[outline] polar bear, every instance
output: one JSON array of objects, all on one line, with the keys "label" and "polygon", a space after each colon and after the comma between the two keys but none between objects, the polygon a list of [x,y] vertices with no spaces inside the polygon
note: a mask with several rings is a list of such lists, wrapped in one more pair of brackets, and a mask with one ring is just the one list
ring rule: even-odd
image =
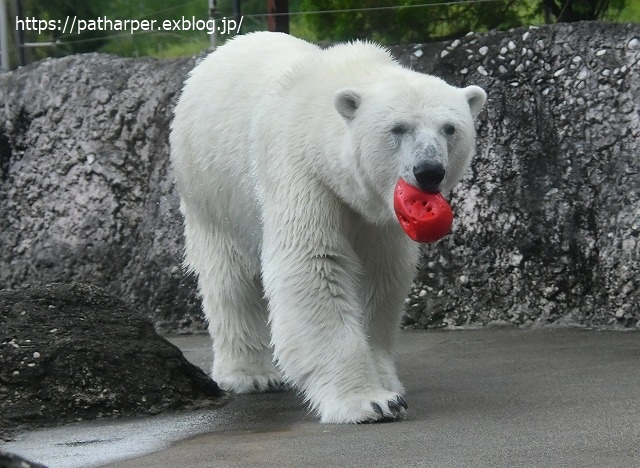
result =
[{"label": "polar bear", "polygon": [[211,377],[224,389],[240,393],[276,390],[287,384],[298,388],[323,423],[356,423],[395,419],[406,412],[403,387],[397,376],[392,355],[402,310],[418,261],[418,245],[403,232],[394,213],[393,192],[399,178],[430,191],[447,193],[462,175],[475,149],[474,119],[485,103],[486,93],[476,85],[458,89],[435,77],[412,71],[399,65],[384,48],[365,41],[342,44],[325,49],[281,33],[262,32],[237,37],[216,50],[195,67],[187,79],[177,105],[170,135],[171,156],[185,222],[186,264],[196,274],[215,354]]}]

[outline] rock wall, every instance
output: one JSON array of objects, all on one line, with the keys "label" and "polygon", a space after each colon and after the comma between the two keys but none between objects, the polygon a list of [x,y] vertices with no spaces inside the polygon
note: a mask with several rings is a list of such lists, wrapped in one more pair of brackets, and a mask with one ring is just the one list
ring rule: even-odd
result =
[{"label": "rock wall", "polygon": [[48,282],[83,282],[99,285],[145,310],[166,328],[191,326],[193,320],[201,325],[202,321],[193,278],[185,277],[181,268],[182,252],[181,223],[169,160],[168,132],[173,108],[183,81],[195,60],[160,61],[149,59],[128,59],[95,54],[45,60],[28,67],[0,76],[0,269],[0,288],[10,288]]},{"label": "rock wall", "polygon": [[425,250],[426,258],[409,301],[405,324],[423,327],[493,323],[523,325],[554,323],[638,327],[640,318],[640,26],[597,23],[582,23],[465,37],[423,60],[414,60],[417,51],[428,47],[416,47],[410,62],[419,70],[439,74],[457,84],[481,84],[491,97],[479,125],[479,148],[472,170],[452,197],[456,218],[453,235]]},{"label": "rock wall", "polygon": [[[573,324],[639,327],[640,317],[640,25],[578,23],[467,36],[454,42],[393,47],[400,61],[420,71],[436,74],[456,85],[479,84],[489,92],[488,108],[480,117],[478,153],[470,172],[452,196],[455,220],[452,235],[424,249],[425,257],[408,300],[405,325],[421,328],[483,324]],[[181,221],[168,158],[168,135],[172,109],[193,59],[161,61],[91,54],[46,60],[0,77],[0,289],[54,281],[80,281],[99,285],[145,309],[163,331],[202,327],[194,279],[181,272]]]}]

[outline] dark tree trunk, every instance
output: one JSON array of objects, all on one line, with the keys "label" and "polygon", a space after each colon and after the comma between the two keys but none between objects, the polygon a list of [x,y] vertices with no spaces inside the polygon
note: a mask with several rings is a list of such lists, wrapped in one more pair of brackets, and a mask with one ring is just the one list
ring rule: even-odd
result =
[{"label": "dark tree trunk", "polygon": [[267,6],[268,16],[267,18],[269,31],[289,33],[289,17],[287,14],[289,11],[288,0],[267,0]]},{"label": "dark tree trunk", "polygon": [[543,0],[542,4],[545,15],[545,19],[548,23],[552,14],[556,22],[567,22],[590,21],[602,19],[609,9],[610,0]]}]

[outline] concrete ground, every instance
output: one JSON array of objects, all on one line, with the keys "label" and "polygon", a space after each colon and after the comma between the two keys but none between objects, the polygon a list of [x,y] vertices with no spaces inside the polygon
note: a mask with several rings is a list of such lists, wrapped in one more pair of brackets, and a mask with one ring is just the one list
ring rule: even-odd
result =
[{"label": "concrete ground", "polygon": [[[306,411],[299,398],[291,392],[238,396],[208,419],[197,435],[181,440],[179,431],[171,437],[173,441],[154,453],[106,465],[112,467],[250,467],[254,466],[307,467],[640,467],[640,332],[604,332],[569,329],[540,330],[481,330],[402,333],[398,356],[399,374],[407,389],[406,396],[410,412],[406,420],[382,424],[346,426],[320,424]],[[191,361],[206,368],[210,365],[208,337],[172,337]],[[112,422],[109,432],[128,440],[127,427]],[[99,443],[73,448],[100,453]],[[82,466],[76,458],[58,466]],[[38,443],[22,441],[23,455],[34,455],[23,447]],[[109,458],[98,457],[90,464],[103,465]],[[41,443],[39,459],[46,462]],[[84,433],[89,442],[101,442]]]}]

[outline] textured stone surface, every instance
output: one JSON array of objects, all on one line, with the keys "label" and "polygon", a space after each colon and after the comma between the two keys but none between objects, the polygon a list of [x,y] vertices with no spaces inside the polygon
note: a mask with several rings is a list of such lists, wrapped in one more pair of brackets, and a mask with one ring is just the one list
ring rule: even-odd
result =
[{"label": "textured stone surface", "polygon": [[187,326],[200,317],[193,279],[184,276],[182,270],[181,222],[168,157],[168,136],[173,107],[182,82],[195,60],[159,61],[148,59],[126,59],[110,56],[89,54],[49,60],[0,76],[0,247],[0,288],[13,288],[37,283],[80,281],[99,285],[139,306],[160,322],[168,317],[178,326]]},{"label": "textured stone surface", "polygon": [[479,147],[471,172],[453,194],[454,222],[453,234],[432,247],[425,248],[426,256],[410,300],[405,324],[421,327],[492,323],[522,325],[554,323],[638,327],[640,318],[640,57],[640,26],[583,23],[466,37],[410,63],[420,70],[440,74],[455,84],[480,84],[489,92],[489,102],[479,124]]},{"label": "textured stone surface", "polygon": [[[470,173],[453,194],[454,226],[452,235],[425,249],[425,258],[407,305],[405,325],[422,328],[474,324],[575,324],[637,327],[640,319],[640,165],[638,161],[640,134],[640,26],[598,23],[582,23],[468,36],[449,43],[394,47],[398,59],[418,70],[438,75],[457,85],[476,83],[488,89],[489,102],[480,119],[478,153]],[[0,77],[0,288],[50,281],[82,281],[100,285],[147,311],[162,329],[184,329],[203,325],[193,279],[181,271],[181,222],[168,159],[168,125],[178,91],[194,60],[160,61],[87,55],[42,62]]]},{"label": "textured stone surface", "polygon": [[201,369],[189,363],[178,348],[156,334],[151,321],[119,299],[94,286],[78,284],[53,284],[41,287],[31,287],[14,291],[0,290],[0,426],[0,433],[21,427],[58,424],[83,419],[141,414],[155,414],[168,410],[220,405],[224,400],[222,391]]}]

